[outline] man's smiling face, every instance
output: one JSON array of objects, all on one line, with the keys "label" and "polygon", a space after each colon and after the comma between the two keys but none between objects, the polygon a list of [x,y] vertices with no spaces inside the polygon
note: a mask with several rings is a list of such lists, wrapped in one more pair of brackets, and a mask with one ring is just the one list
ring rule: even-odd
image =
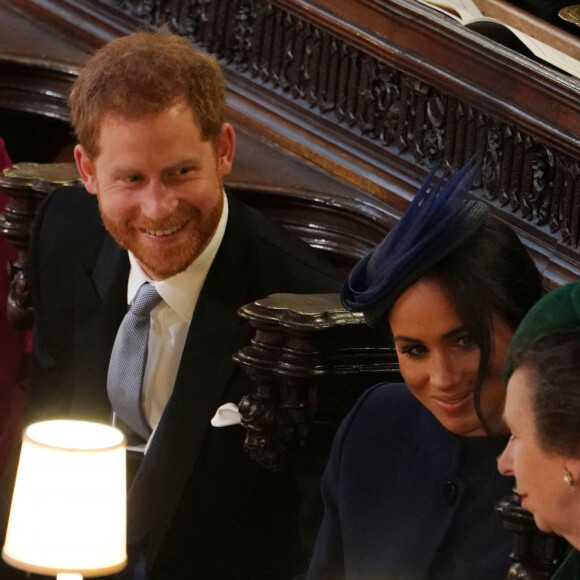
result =
[{"label": "man's smiling face", "polygon": [[204,140],[190,108],[182,101],[159,113],[133,119],[128,119],[113,115],[105,116],[100,127],[98,156],[90,160],[80,145],[75,149],[75,158],[87,190],[97,195],[102,218],[107,229],[120,245],[134,254],[145,272],[154,280],[165,279],[184,270],[199,256],[214,234],[223,209],[222,179],[230,172],[233,158],[234,134],[231,126],[225,123],[217,140]]}]

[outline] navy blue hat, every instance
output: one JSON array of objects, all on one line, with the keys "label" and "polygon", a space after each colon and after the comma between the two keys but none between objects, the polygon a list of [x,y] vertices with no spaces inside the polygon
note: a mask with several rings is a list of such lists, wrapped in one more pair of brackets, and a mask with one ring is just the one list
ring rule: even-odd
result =
[{"label": "navy blue hat", "polygon": [[341,299],[346,309],[353,311],[363,311],[367,324],[375,326],[403,292],[438,263],[477,232],[484,223],[488,211],[486,203],[467,198],[467,194],[480,164],[472,159],[445,183],[435,175],[436,167],[429,175],[400,220],[379,245],[356,264],[342,286]]}]

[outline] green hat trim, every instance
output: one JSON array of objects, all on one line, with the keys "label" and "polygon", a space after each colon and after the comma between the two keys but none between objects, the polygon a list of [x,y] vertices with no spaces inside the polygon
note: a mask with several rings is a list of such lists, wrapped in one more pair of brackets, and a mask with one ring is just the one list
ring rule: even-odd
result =
[{"label": "green hat trim", "polygon": [[566,284],[548,293],[534,305],[520,323],[510,343],[504,365],[503,378],[506,385],[514,369],[514,358],[524,347],[541,334],[545,334],[554,329],[562,327],[580,327],[580,282]]}]

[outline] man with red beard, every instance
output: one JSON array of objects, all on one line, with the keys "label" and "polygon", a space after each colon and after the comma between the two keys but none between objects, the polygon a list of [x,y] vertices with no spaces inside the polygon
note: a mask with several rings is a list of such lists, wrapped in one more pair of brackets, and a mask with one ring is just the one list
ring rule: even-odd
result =
[{"label": "man with red beard", "polygon": [[34,419],[64,416],[110,422],[112,405],[108,397],[107,374],[117,330],[143,284],[152,284],[162,300],[151,312],[148,351],[140,398],[145,435],[122,425],[129,437],[147,449],[128,494],[129,565],[122,578],[239,580],[290,578],[304,569],[304,556],[298,536],[297,515],[301,498],[292,472],[271,472],[252,462],[243,451],[243,431],[239,424],[217,427],[210,424],[219,407],[237,401],[253,387],[232,361],[232,354],[249,341],[251,331],[235,314],[240,306],[274,292],[335,292],[340,276],[309,247],[223,191],[222,180],[231,171],[235,140],[234,128],[224,121],[225,82],[216,60],[195,51],[185,39],[175,35],[138,33],[115,40],[97,52],[82,71],[70,95],[71,119],[78,138],[75,157],[85,188],[65,188],[52,195],[39,211],[33,244],[35,323],[35,370],[31,397]]}]

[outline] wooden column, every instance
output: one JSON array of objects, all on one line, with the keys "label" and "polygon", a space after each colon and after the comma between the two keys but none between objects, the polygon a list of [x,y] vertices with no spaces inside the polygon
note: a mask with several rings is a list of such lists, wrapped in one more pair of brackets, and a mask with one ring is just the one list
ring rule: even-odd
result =
[{"label": "wooden column", "polygon": [[274,294],[240,308],[239,314],[255,329],[255,335],[250,345],[239,351],[234,358],[257,384],[257,390],[243,398],[240,408],[242,423],[246,430],[245,448],[254,460],[269,467],[279,467],[296,449],[305,444],[309,430],[316,424],[337,425],[364,389],[383,380],[401,381],[394,347],[384,337],[367,327],[361,314],[349,312],[342,307],[338,294],[299,295],[295,294]]}]

